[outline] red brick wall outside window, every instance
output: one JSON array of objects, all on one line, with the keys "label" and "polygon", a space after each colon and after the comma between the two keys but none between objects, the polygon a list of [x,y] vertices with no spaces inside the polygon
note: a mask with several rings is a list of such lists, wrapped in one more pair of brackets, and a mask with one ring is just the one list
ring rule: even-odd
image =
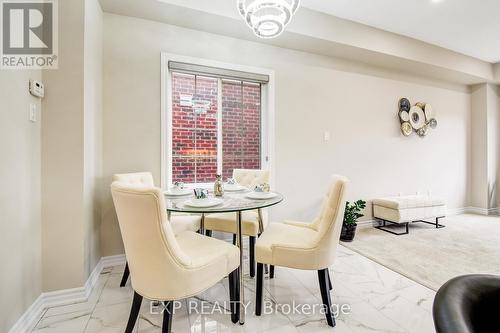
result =
[{"label": "red brick wall outside window", "polygon": [[[229,80],[221,80],[221,99],[222,109],[220,113],[222,120],[218,115],[218,79],[173,72],[172,80],[172,182],[181,181],[187,183],[212,183],[218,170],[218,158],[221,158],[222,171],[224,180],[232,176],[233,168],[260,169],[261,157],[261,89],[260,84]],[[192,106],[181,106],[181,97],[210,101],[210,105],[206,112],[196,113]],[[217,154],[219,141],[222,145],[222,157]],[[222,121],[222,134],[217,131],[219,121]]]}]

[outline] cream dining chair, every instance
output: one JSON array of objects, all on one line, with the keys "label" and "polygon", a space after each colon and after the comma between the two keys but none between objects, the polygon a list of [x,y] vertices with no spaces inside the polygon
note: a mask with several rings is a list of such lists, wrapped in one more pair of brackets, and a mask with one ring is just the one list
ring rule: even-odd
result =
[{"label": "cream dining chair", "polygon": [[331,282],[328,269],[333,263],[335,259],[336,249],[339,242],[346,202],[346,195],[348,180],[341,176],[333,175],[326,197],[323,201],[320,214],[312,223],[293,222],[287,221],[283,223],[271,223],[257,241],[256,246],[257,273],[256,286],[256,305],[255,312],[257,316],[261,316],[263,284],[263,265],[281,266],[290,268],[317,271],[322,300],[328,325],[335,326],[335,319],[332,313],[330,293],[331,287]]},{"label": "cream dining chair", "polygon": [[[182,215],[173,215],[170,220],[170,221],[174,234],[178,234],[184,231],[192,231],[196,232],[200,229],[201,221],[201,216],[189,215],[184,214]],[[154,187],[154,180],[151,172],[138,172],[137,173],[115,174],[113,177],[113,181],[118,181],[126,184],[133,185],[138,185],[145,186]],[[125,286],[128,279],[129,273],[129,268],[127,263],[124,271],[120,285],[121,287]]]},{"label": "cream dining chair", "polygon": [[[242,211],[242,235],[249,236],[249,252],[250,274],[251,278],[255,276],[255,243],[256,239],[263,231],[268,220],[267,211],[263,210],[257,210],[253,211]],[[207,235],[211,236],[213,230],[233,234],[233,244],[236,244],[236,213],[217,213],[204,216],[204,226],[207,231]],[[233,177],[238,184],[253,190],[257,186],[265,183],[269,183],[269,171],[265,170],[233,169]]]},{"label": "cream dining chair", "polygon": [[239,283],[239,249],[234,245],[190,231],[185,231],[175,235],[167,216],[165,199],[161,189],[149,186],[127,184],[116,181],[110,185],[131,274],[131,284],[134,291],[133,303],[125,333],[133,333],[143,298],[156,301],[162,301],[164,305],[162,333],[170,332],[173,318],[173,301],[194,296],[211,287],[228,275],[231,306],[231,319],[234,324],[238,321]]}]

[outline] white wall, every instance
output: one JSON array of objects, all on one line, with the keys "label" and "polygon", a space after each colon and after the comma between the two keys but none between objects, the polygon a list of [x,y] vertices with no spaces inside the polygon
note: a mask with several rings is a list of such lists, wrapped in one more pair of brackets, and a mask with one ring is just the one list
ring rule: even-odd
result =
[{"label": "white wall", "polygon": [[[41,291],[41,228],[40,205],[40,133],[41,129],[40,118],[42,116],[40,100],[30,95],[28,89],[28,83],[30,79],[41,79],[41,71],[13,70],[0,70],[0,77],[0,229],[1,240],[0,245],[0,261],[2,265],[0,276],[0,332],[7,332],[9,329],[39,295]],[[38,111],[38,121],[34,123],[28,120],[29,103],[36,104]]]},{"label": "white wall", "polygon": [[42,200],[43,291],[49,291],[83,286],[100,257],[100,201],[102,165],[102,14],[98,0],[59,1],[60,30],[59,35],[59,69],[43,71],[43,78],[46,89],[46,96],[43,101],[45,116],[43,122],[42,145]]},{"label": "white wall", "polygon": [[488,92],[487,95],[487,110],[488,116],[487,131],[488,143],[487,147],[488,151],[488,172],[487,176],[488,180],[488,184],[487,188],[488,194],[488,209],[496,209],[498,200],[497,196],[498,168],[499,164],[498,161],[500,154],[498,153],[499,145],[499,123],[500,119],[499,112],[500,112],[499,107],[500,105],[498,101],[499,97],[497,93],[498,90],[496,85],[488,84],[487,87]]},{"label": "white wall", "polygon": [[85,241],[84,248],[84,261],[85,277],[88,277],[100,258],[100,238],[101,202],[102,185],[101,181],[102,173],[102,96],[103,92],[102,77],[102,36],[103,14],[98,0],[86,0],[85,5],[84,58],[84,173],[84,208],[85,216],[84,237]]},{"label": "white wall", "polygon": [[491,213],[497,208],[498,200],[498,191],[499,159],[498,149],[499,145],[499,132],[500,124],[498,86],[490,84],[483,84],[472,87],[471,102],[472,113],[471,130],[471,141],[472,145],[471,158],[472,163],[471,172],[471,204],[473,207],[480,208],[483,214]]},{"label": "white wall", "polygon": [[488,114],[487,101],[488,90],[486,83],[472,87],[471,100],[472,117],[471,120],[471,160],[475,162],[471,166],[471,206],[483,209],[488,209],[488,143],[488,135],[487,126]]},{"label": "white wall", "polygon": [[[181,28],[144,20],[105,14],[104,25],[104,187],[109,186],[113,173],[151,170],[158,184],[160,173],[160,55],[162,51],[202,58],[272,69],[276,72],[276,189],[284,193],[286,201],[271,211],[274,218],[311,219],[316,213],[329,176],[334,173],[344,174],[352,180],[350,199],[370,199],[377,196],[431,191],[435,194],[445,197],[450,208],[468,207],[468,182],[470,171],[470,114],[471,102],[469,90],[462,86],[451,86],[402,75],[339,60]],[[399,131],[397,116],[397,104],[400,97],[408,97],[412,102],[423,101],[431,103],[437,111],[439,126],[424,140],[417,137],[403,138]],[[102,234],[102,250],[104,255],[121,253],[123,249],[114,211],[108,189],[103,209]],[[323,143],[323,133],[326,129],[332,133],[332,141]]]},{"label": "white wall", "polygon": [[42,205],[43,291],[80,287],[84,284],[83,262],[84,244],[83,229],[84,225],[83,188],[84,161],[83,142],[84,138],[83,117],[83,105],[84,23],[84,0],[75,0],[71,1],[59,1],[59,68],[55,70],[44,70],[43,77],[47,93],[43,101],[44,115],[42,125]]}]

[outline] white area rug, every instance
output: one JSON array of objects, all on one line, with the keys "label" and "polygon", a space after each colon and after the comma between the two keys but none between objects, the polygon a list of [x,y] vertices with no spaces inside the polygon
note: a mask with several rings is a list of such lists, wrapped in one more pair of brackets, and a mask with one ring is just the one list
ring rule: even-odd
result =
[{"label": "white area rug", "polygon": [[353,243],[341,243],[345,246],[417,282],[434,290],[438,290],[444,283],[455,276],[480,273],[500,275],[500,216],[484,216],[468,214],[452,216],[442,220],[446,228],[436,230],[433,226],[421,223],[410,224],[410,235],[397,236],[372,228],[359,229]]}]

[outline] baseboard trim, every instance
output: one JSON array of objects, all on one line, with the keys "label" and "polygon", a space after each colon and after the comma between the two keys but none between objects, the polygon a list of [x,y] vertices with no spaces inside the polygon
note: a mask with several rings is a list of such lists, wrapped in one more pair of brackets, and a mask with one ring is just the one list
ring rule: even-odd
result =
[{"label": "baseboard trim", "polygon": [[90,275],[83,287],[74,288],[42,293],[30,306],[9,331],[9,333],[25,333],[31,331],[41,318],[46,309],[52,307],[80,303],[87,301],[103,269],[109,267],[125,264],[125,255],[116,255],[114,256],[102,257]]},{"label": "baseboard trim", "polygon": [[376,225],[377,224],[377,220],[364,220],[366,221],[361,221],[357,222],[357,225],[359,229],[362,229],[372,227]]},{"label": "baseboard trim", "polygon": [[466,213],[471,214],[486,215],[484,216],[491,215],[498,215],[500,212],[500,208],[490,208],[490,209],[475,207],[466,207],[465,209],[464,207],[464,211],[462,214]]}]

